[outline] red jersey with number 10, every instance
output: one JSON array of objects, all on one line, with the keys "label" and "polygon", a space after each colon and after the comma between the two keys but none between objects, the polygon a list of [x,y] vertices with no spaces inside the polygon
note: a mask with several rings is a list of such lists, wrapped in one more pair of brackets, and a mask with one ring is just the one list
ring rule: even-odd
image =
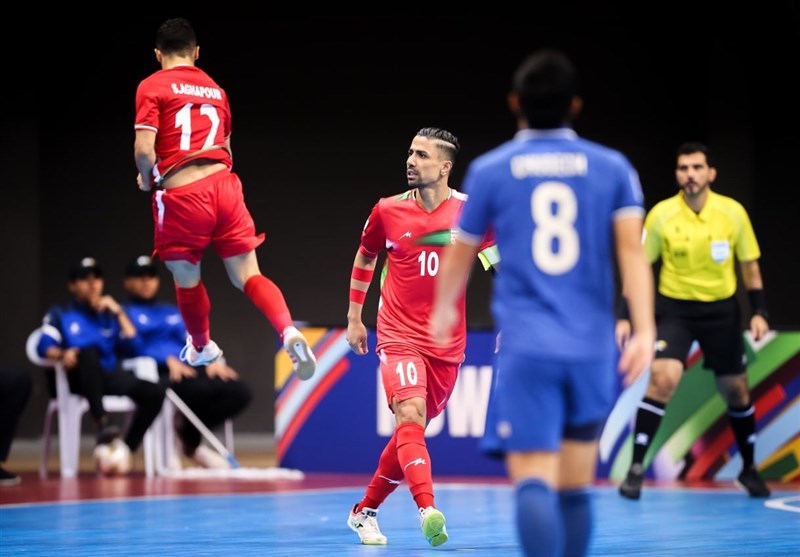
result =
[{"label": "red jersey with number 10", "polygon": [[[381,277],[381,293],[377,322],[377,350],[393,345],[410,345],[420,352],[449,362],[462,363],[466,343],[466,294],[462,295],[458,302],[459,319],[451,346],[441,347],[431,338],[429,321],[432,309],[435,280],[439,270],[443,249],[453,242],[457,220],[467,196],[451,189],[451,195],[430,213],[418,204],[414,189],[399,195],[380,199],[373,208],[363,230],[359,250],[365,256],[375,259],[381,251],[387,251],[387,259]],[[493,238],[486,238],[479,250],[484,250],[494,245]],[[494,263],[494,257],[489,257],[489,262]]]},{"label": "red jersey with number 10", "polygon": [[231,155],[224,146],[231,132],[231,113],[228,98],[224,90],[202,70],[195,66],[177,66],[172,68],[159,70],[140,82],[136,94],[136,115],[134,128],[151,130],[157,133],[155,145],[157,163],[153,171],[154,179],[158,184],[165,175],[192,160],[200,158],[216,160],[232,166]]}]

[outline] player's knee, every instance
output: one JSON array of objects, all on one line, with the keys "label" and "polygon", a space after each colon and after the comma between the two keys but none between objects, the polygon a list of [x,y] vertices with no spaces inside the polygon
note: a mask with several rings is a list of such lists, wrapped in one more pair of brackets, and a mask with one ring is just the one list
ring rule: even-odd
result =
[{"label": "player's knee", "polygon": [[396,417],[398,424],[407,423],[417,423],[424,426],[425,424],[425,418],[424,411],[422,411],[414,404],[407,401],[402,403],[399,403],[396,412]]},{"label": "player's knee", "polygon": [[745,374],[738,374],[734,375],[725,375],[717,377],[717,384],[718,390],[728,406],[735,408],[741,408],[750,406],[750,399],[746,376]]},{"label": "player's knee", "polygon": [[654,362],[651,371],[650,379],[648,387],[648,396],[657,400],[664,401],[668,401],[674,394],[680,381],[683,371],[682,365],[676,360],[664,360],[659,362],[658,365]]}]

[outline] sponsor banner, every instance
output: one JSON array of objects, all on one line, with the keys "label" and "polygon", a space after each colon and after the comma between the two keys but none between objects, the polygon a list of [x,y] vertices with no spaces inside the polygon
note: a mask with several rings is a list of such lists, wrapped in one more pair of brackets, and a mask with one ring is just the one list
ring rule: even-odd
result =
[{"label": "sponsor banner", "polygon": [[[276,358],[276,432],[278,465],[306,471],[372,473],[394,426],[393,416],[386,405],[380,378],[373,330],[368,339],[371,352],[363,357],[352,354],[345,340],[345,329],[311,328],[303,329],[318,358],[318,370],[311,380],[302,382],[291,374],[291,362],[281,349]],[[702,352],[695,345],[688,360],[688,369],[673,399],[647,459],[649,477],[657,479],[734,479],[742,463],[727,421],[727,411],[715,388],[713,374],[702,369]],[[773,332],[757,344],[746,335],[749,362],[748,375],[756,408],[758,432],[755,458],[764,477],[774,481],[800,481],[800,332]],[[477,446],[484,430],[492,373],[494,335],[491,331],[473,331],[468,334],[466,358],[447,409],[427,426],[426,435],[435,474],[448,475],[505,476],[503,463],[482,454]],[[645,378],[623,390],[609,416],[600,441],[597,477],[621,482],[630,463],[632,422],[647,383]]]},{"label": "sponsor banner", "polygon": [[[314,377],[303,383],[286,371],[287,361],[280,357],[276,363],[278,387],[276,405],[276,433],[279,466],[310,471],[373,473],[383,448],[394,430],[394,416],[387,407],[380,377],[378,358],[374,350],[376,342],[374,331],[370,331],[368,342],[371,352],[363,356],[354,355],[345,342],[343,329],[330,329],[321,333],[315,328],[311,334],[317,341],[313,343],[319,365]],[[430,423],[425,431],[435,475],[505,475],[502,461],[485,456],[478,450],[478,441],[482,437],[491,383],[494,334],[490,332],[471,332],[468,339],[466,357],[452,395],[444,412]]]}]

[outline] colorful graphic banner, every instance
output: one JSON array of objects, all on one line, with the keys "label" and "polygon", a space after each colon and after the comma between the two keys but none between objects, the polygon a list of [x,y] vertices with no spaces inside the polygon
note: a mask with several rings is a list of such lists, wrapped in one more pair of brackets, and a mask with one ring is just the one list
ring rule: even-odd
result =
[{"label": "colorful graphic banner", "polygon": [[[310,472],[371,473],[394,427],[394,419],[385,402],[376,355],[374,330],[367,339],[372,352],[361,357],[352,353],[345,340],[345,328],[303,328],[318,357],[318,369],[311,381],[299,381],[291,372],[291,363],[282,349],[276,357],[276,430],[278,465]],[[689,368],[670,404],[648,459],[648,477],[663,479],[734,479],[741,463],[727,421],[726,408],[715,387],[712,373],[702,370],[702,353],[695,346],[689,359]],[[756,460],[766,479],[777,481],[800,481],[800,332],[771,333],[757,345],[747,339],[750,362],[748,373],[756,409],[759,438],[756,445]],[[494,335],[491,331],[472,331],[468,336],[466,358],[453,394],[444,413],[428,425],[426,436],[436,475],[502,476],[506,473],[502,462],[483,455],[477,447],[483,433],[492,375]],[[623,391],[608,418],[601,440],[598,477],[621,481],[629,465],[631,449],[631,422],[647,385],[645,378]]]},{"label": "colorful graphic banner", "polygon": [[[713,373],[702,369],[703,357],[699,347],[694,345],[688,360],[688,367],[674,396],[667,407],[664,419],[646,458],[649,478],[671,480],[733,480],[741,470],[741,459],[728,421],[726,405],[716,390]],[[800,481],[800,332],[771,332],[756,344],[747,333],[745,339],[748,355],[748,378],[757,419],[756,463],[766,480],[787,482]],[[607,421],[600,444],[599,476],[622,481],[630,464],[632,441],[631,424],[645,389],[647,378],[643,377],[640,381],[623,391]]]}]

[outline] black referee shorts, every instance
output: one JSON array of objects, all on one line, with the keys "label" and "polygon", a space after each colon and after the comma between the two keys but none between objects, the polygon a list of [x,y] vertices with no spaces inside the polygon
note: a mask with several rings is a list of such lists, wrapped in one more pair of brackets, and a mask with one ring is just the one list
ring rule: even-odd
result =
[{"label": "black referee shorts", "polygon": [[745,371],[747,365],[741,321],[741,312],[735,296],[720,301],[706,302],[679,300],[666,297],[658,293],[656,300],[657,337],[655,359],[667,358],[680,360],[685,365],[693,341],[697,339],[703,354],[703,368],[711,370],[718,376],[739,374]]}]

